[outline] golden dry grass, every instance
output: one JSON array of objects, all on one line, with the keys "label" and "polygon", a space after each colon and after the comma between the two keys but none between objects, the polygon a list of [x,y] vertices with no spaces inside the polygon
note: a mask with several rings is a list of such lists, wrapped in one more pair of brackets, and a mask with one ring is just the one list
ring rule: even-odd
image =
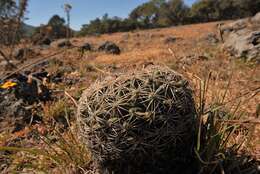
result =
[{"label": "golden dry grass", "polygon": [[[166,65],[188,78],[196,94],[199,95],[199,86],[202,81],[207,78],[211,71],[211,79],[207,96],[208,103],[221,101],[221,98],[216,98],[226,94],[225,101],[231,109],[235,110],[236,106],[241,102],[239,112],[245,111],[246,113],[242,120],[253,119],[257,117],[256,111],[257,107],[260,103],[260,94],[256,92],[253,98],[254,90],[260,87],[260,65],[248,63],[241,60],[236,60],[223,51],[221,43],[215,45],[206,41],[205,37],[210,33],[218,34],[216,23],[209,23],[205,24],[200,24],[160,29],[137,31],[126,33],[121,33],[107,34],[99,36],[93,36],[78,38],[72,38],[73,45],[79,46],[86,42],[90,43],[96,48],[102,43],[106,41],[111,41],[117,43],[123,52],[119,55],[113,55],[97,52],[86,52],[81,58],[80,53],[77,49],[68,49],[65,53],[55,56],[67,65],[73,66],[80,75],[80,82],[72,86],[54,85],[55,90],[60,87],[63,90],[67,90],[74,98],[78,99],[82,91],[93,83],[97,78],[115,72],[122,72],[137,68],[144,67],[152,63]],[[246,144],[243,150],[260,160],[260,126],[245,123],[245,127],[255,128],[250,144]],[[54,53],[61,50],[55,47],[50,47],[49,49],[40,51],[42,56]],[[177,37],[176,42],[171,44],[165,44],[166,37]],[[4,134],[0,139],[0,146],[6,140]],[[13,139],[20,136],[18,134],[7,139]],[[199,59],[200,56],[207,57],[207,60]],[[23,64],[30,63],[34,59],[30,59]],[[49,67],[55,70],[59,67]],[[186,58],[190,56],[195,59]]]}]

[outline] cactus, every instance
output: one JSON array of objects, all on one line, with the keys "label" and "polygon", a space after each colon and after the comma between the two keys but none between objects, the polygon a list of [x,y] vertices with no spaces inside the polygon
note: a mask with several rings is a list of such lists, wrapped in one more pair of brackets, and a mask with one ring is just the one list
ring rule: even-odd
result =
[{"label": "cactus", "polygon": [[143,173],[147,172],[151,173],[157,171],[156,173],[167,173],[164,169],[171,167],[176,167],[176,161],[184,161],[189,159],[192,152],[194,141],[194,132],[196,124],[196,115],[195,106],[191,90],[187,81],[179,74],[165,67],[157,66],[148,67],[148,68],[118,76],[117,78],[107,78],[101,82],[97,82],[84,92],[80,100],[77,117],[79,129],[79,135],[92,153],[93,159],[102,171],[102,173],[131,173]]}]

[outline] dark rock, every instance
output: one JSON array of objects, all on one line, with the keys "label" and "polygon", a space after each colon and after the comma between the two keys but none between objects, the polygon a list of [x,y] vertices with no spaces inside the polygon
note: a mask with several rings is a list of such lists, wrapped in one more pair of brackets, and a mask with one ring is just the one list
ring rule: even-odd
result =
[{"label": "dark rock", "polygon": [[41,69],[40,71],[33,73],[32,72],[32,76],[38,79],[43,80],[45,78],[47,78],[49,73],[44,69]]},{"label": "dark rock", "polygon": [[121,53],[121,50],[120,49],[115,43],[107,41],[108,42],[103,43],[98,49],[98,51],[105,51],[107,53],[113,54],[117,54],[117,55]]},{"label": "dark rock", "polygon": [[[47,87],[42,85],[39,85],[36,81],[32,79],[28,79],[27,77],[20,74],[16,74],[12,76],[10,81],[14,82],[18,85],[7,89],[0,89],[0,133],[5,130],[1,128],[10,128],[9,131],[15,132],[20,130],[30,123],[32,124],[37,123],[41,121],[41,117],[36,114],[39,113],[34,111],[42,109],[38,103],[47,101],[51,100],[51,93]],[[43,76],[44,72],[43,74],[39,74],[39,76]]]},{"label": "dark rock", "polygon": [[84,52],[87,51],[91,51],[92,49],[92,48],[91,44],[87,43],[83,44],[85,45],[80,46],[80,51]]},{"label": "dark rock", "polygon": [[23,101],[28,102],[26,103],[33,104],[35,102],[37,102],[38,98],[38,91],[37,82],[33,80],[31,83],[23,82],[24,81],[19,81],[17,87],[15,89],[15,95],[17,99],[23,99]]},{"label": "dark rock", "polygon": [[[26,106],[22,99],[17,99],[15,96],[14,91],[3,91],[1,92],[0,93],[0,106],[1,110],[0,111],[0,122],[1,128],[9,129],[9,131],[13,132],[21,130],[27,123],[28,125],[31,115],[30,109],[29,111],[28,109],[27,111]],[[0,132],[4,131],[2,130],[4,129],[0,129]]]}]

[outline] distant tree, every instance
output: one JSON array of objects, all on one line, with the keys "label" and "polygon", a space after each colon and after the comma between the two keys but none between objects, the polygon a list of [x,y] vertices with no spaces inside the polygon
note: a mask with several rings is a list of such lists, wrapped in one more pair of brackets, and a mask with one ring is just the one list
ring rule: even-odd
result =
[{"label": "distant tree", "polygon": [[67,33],[66,32],[65,19],[59,16],[59,15],[55,15],[51,17],[47,25],[47,26],[51,27],[52,33],[51,31],[51,36],[53,39],[64,38],[65,38]]},{"label": "distant tree", "polygon": [[64,26],[65,24],[65,19],[61,17],[58,15],[53,15],[49,20],[47,24],[47,25],[52,26]]},{"label": "distant tree", "polygon": [[206,22],[213,21],[219,19],[219,16],[218,11],[216,7],[217,7],[218,1],[214,0],[201,0],[196,2],[192,5],[191,12],[191,16],[193,20],[193,22]]},{"label": "distant tree", "polygon": [[169,16],[168,16],[172,23],[173,24],[181,24],[185,23],[185,21],[187,18],[189,11],[189,9],[187,5],[186,6],[183,0],[170,0],[168,1],[169,11]]},{"label": "distant tree", "polygon": [[143,23],[147,26],[147,28],[152,25],[156,23],[158,19],[158,15],[160,7],[163,2],[164,1],[158,0],[153,0],[139,6],[132,11],[129,16],[131,20],[136,20]]},{"label": "distant tree", "polygon": [[260,0],[234,0],[234,4],[240,12],[240,17],[245,17],[254,15],[258,12],[260,12]]},{"label": "distant tree", "polygon": [[93,34],[99,33],[100,34],[105,33],[109,33],[121,31],[127,31],[137,29],[144,29],[158,27],[165,27],[173,25],[178,25],[192,23],[205,22],[221,20],[234,19],[244,17],[251,16],[255,14],[260,11],[260,0],[198,0],[191,6],[193,7],[188,7],[184,2],[184,0],[151,0],[138,6],[130,13],[128,18],[123,19],[116,17],[109,17],[107,13],[101,18],[90,21],[90,23],[86,25],[83,25],[81,30],[79,33],[80,35]]}]

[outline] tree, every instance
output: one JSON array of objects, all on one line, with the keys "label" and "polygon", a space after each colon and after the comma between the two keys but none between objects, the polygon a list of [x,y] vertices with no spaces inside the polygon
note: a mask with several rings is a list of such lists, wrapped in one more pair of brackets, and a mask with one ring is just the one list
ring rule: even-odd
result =
[{"label": "tree", "polygon": [[217,20],[219,19],[219,16],[218,11],[216,7],[217,7],[218,1],[214,0],[200,0],[193,4],[191,10],[191,15],[193,22],[207,22]]},{"label": "tree", "polygon": [[164,2],[163,0],[153,0],[139,6],[132,11],[129,16],[130,19],[140,21],[138,22],[142,22],[147,26],[154,25],[158,20],[158,16],[159,10],[161,6]]},{"label": "tree", "polygon": [[56,14],[57,15],[53,15],[49,20],[47,25],[52,26],[64,26],[65,24],[65,19],[60,17],[60,16]]},{"label": "tree", "polygon": [[169,16],[168,16],[172,23],[173,24],[181,24],[185,23],[185,21],[188,15],[189,9],[185,4],[183,1],[184,0],[169,0],[168,4],[169,8]]},{"label": "tree", "polygon": [[50,26],[52,31],[50,37],[52,37],[54,39],[62,38],[66,37],[67,33],[66,32],[65,19],[59,16],[59,15],[55,15],[51,17],[47,25],[48,26]]},{"label": "tree", "polygon": [[260,11],[260,0],[234,0],[234,4],[240,11],[240,17],[244,17],[256,15],[255,14]]},{"label": "tree", "polygon": [[130,13],[128,19],[121,19],[117,17],[110,18],[107,13],[101,18],[96,19],[91,21],[88,25],[83,25],[80,34],[82,34],[109,33],[121,31],[127,31],[137,29],[144,29],[158,27],[167,27],[167,26],[184,24],[201,22],[205,22],[221,20],[234,19],[244,17],[251,16],[260,11],[260,0],[198,0],[193,4],[191,8],[186,5],[183,0],[151,0],[138,6]]}]

